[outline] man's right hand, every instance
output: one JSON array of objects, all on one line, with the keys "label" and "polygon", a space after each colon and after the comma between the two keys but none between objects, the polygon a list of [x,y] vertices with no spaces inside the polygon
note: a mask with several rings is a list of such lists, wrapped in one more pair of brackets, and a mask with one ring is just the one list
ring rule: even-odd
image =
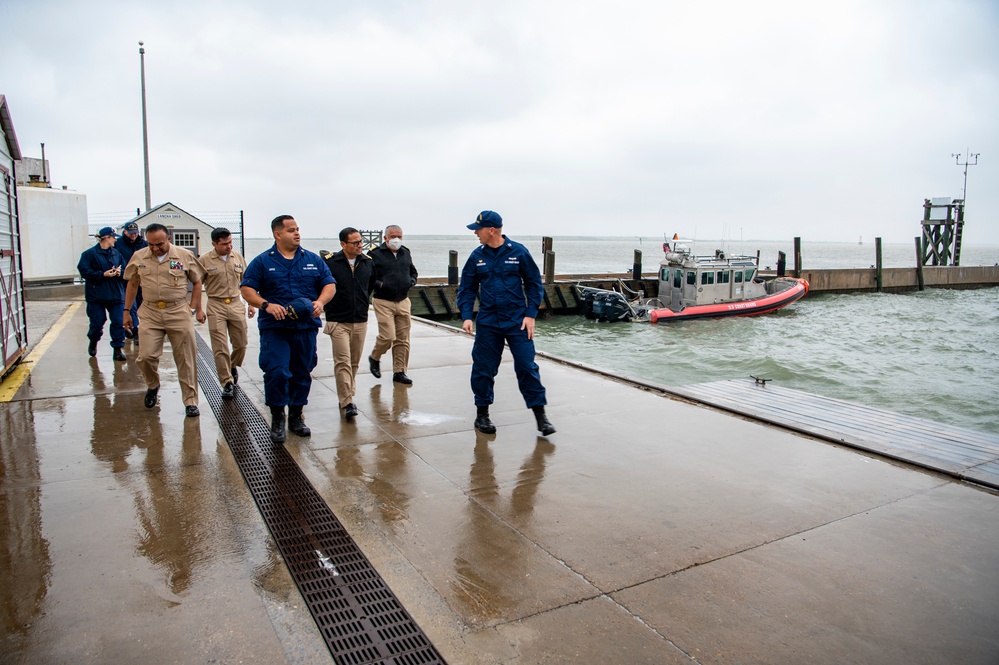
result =
[{"label": "man's right hand", "polygon": [[123,313],[123,326],[125,330],[131,332],[133,327],[133,324],[129,309],[125,309]]},{"label": "man's right hand", "polygon": [[268,306],[265,311],[266,311],[276,320],[282,320],[286,317],[287,313],[285,307],[274,303],[268,303]]},{"label": "man's right hand", "polygon": [[463,320],[462,327],[463,331],[469,334],[473,334],[473,323],[471,319]]}]

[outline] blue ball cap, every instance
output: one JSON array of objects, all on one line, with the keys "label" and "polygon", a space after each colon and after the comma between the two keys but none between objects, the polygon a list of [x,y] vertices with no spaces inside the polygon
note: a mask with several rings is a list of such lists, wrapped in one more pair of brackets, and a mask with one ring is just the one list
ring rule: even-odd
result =
[{"label": "blue ball cap", "polygon": [[293,320],[308,320],[313,318],[312,312],[313,310],[313,302],[307,298],[303,297],[294,300],[286,306],[286,312],[288,317]]},{"label": "blue ball cap", "polygon": [[133,221],[134,222],[129,222],[124,225],[123,228],[126,231],[138,231],[139,227],[137,223]]},{"label": "blue ball cap", "polygon": [[95,237],[100,238],[108,237],[109,236],[116,237],[117,235],[112,227],[102,227],[95,235]]},{"label": "blue ball cap", "polygon": [[502,228],[502,218],[497,212],[486,210],[479,214],[474,223],[467,225],[467,228],[474,231],[484,228]]}]

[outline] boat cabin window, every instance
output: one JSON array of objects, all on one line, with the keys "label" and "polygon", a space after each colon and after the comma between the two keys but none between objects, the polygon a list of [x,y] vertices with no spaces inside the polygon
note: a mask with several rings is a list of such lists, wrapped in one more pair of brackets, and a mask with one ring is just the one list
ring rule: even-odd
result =
[{"label": "boat cabin window", "polygon": [[730,282],[731,271],[718,271],[718,284],[726,284]]},{"label": "boat cabin window", "polygon": [[714,279],[715,273],[712,271],[706,271],[701,273],[701,285],[707,285],[714,284]]},{"label": "boat cabin window", "polygon": [[742,283],[743,273],[743,271],[739,270],[741,271],[736,271],[733,273],[734,281],[737,284]]},{"label": "boat cabin window", "polygon": [[664,281],[664,282],[669,280],[669,268],[663,268],[660,272],[660,278],[659,276],[660,281]]},{"label": "boat cabin window", "polygon": [[681,269],[677,269],[674,271],[673,286],[675,288],[681,288],[683,279],[683,272]]},{"label": "boat cabin window", "polygon": [[745,270],[745,281],[750,283],[753,279],[755,271],[755,269],[749,269]]},{"label": "boat cabin window", "polygon": [[696,285],[697,281],[696,280],[696,271],[688,271],[687,276],[686,283],[689,285]]}]

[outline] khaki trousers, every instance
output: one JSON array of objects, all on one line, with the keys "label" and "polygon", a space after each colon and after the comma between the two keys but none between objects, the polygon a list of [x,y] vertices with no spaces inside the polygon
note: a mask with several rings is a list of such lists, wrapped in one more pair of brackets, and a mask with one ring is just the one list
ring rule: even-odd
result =
[{"label": "khaki trousers", "polygon": [[360,363],[367,326],[367,321],[354,323],[327,322],[323,332],[331,336],[334,364],[334,370],[339,404],[340,409],[353,402],[356,391],[355,377]]},{"label": "khaki trousers", "polygon": [[224,386],[233,380],[231,368],[241,366],[245,356],[247,345],[247,332],[246,311],[242,301],[237,297],[227,305],[222,299],[209,298],[206,313],[214,359],[220,384]]},{"label": "khaki trousers", "polygon": [[406,298],[399,302],[394,302],[382,299],[372,298],[372,302],[378,325],[378,335],[371,356],[374,360],[380,360],[381,356],[391,348],[392,352],[394,373],[403,373],[407,371],[410,353],[411,307],[410,299]]},{"label": "khaki trousers", "polygon": [[160,356],[162,355],[164,337],[169,339],[185,406],[198,405],[198,400],[195,329],[190,307],[187,301],[172,303],[160,310],[153,301],[144,301],[140,308],[142,325],[139,329],[140,348],[136,362],[145,380],[148,389],[157,388],[160,384],[158,369]]}]

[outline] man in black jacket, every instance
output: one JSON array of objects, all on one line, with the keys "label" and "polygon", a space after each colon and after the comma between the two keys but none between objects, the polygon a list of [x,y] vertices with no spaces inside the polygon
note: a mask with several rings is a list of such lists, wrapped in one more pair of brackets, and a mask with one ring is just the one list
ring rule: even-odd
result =
[{"label": "man in black jacket", "polygon": [[[147,241],[141,236],[138,223],[134,221],[130,221],[123,226],[123,233],[115,242],[115,247],[122,255],[122,267],[127,266],[134,252],[149,246]],[[135,346],[139,344],[138,330],[139,326],[138,308],[143,303],[141,288],[137,292],[136,297],[130,310],[133,327],[131,331],[125,330],[125,336],[132,339]],[[127,287],[127,281],[122,277],[123,287]]]},{"label": "man in black jacket", "polygon": [[361,357],[366,332],[370,293],[373,285],[373,260],[363,253],[363,241],[358,230],[350,226],[340,231],[339,236],[342,251],[323,257],[337,284],[336,295],[325,306],[326,324],[323,331],[331,337],[334,360],[334,369],[339,405],[347,419],[353,418],[359,413],[353,399],[356,392],[355,379]]},{"label": "man in black jacket", "polygon": [[407,376],[410,348],[411,308],[408,293],[411,287],[416,284],[418,274],[409,251],[402,243],[403,231],[399,225],[389,225],[384,232],[384,243],[368,252],[374,263],[374,288],[372,303],[378,323],[378,337],[369,359],[370,372],[377,378],[381,378],[380,357],[391,348],[393,363],[393,381],[409,386],[413,381]]}]

